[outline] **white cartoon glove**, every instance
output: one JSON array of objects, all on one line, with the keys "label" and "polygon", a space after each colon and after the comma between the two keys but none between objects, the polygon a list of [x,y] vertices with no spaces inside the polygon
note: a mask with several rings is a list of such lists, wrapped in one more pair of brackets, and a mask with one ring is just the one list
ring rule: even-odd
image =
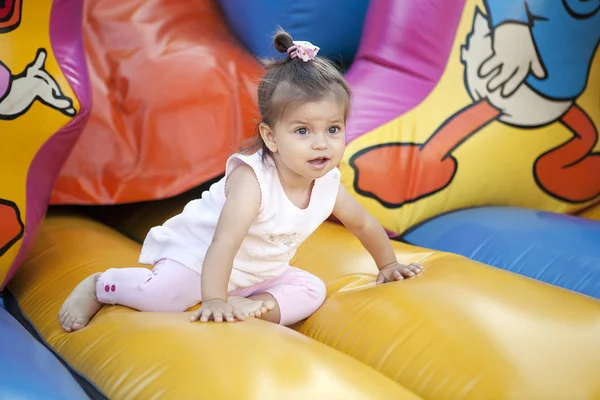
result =
[{"label": "white cartoon glove", "polygon": [[76,113],[72,100],[64,95],[55,79],[45,70],[45,64],[47,57],[47,53],[45,49],[39,49],[36,56],[35,60],[27,66],[24,72],[12,77],[11,81],[10,90],[0,102],[0,115],[7,117],[16,117],[27,111],[32,104],[38,99],[48,106],[57,110],[70,117],[74,116]]},{"label": "white cartoon glove", "polygon": [[495,53],[480,66],[479,74],[482,79],[488,77],[487,89],[492,92],[501,87],[501,96],[507,97],[514,93],[524,81],[530,72],[537,77],[541,79],[546,76],[546,72],[538,56],[529,26],[521,23],[502,23],[493,32],[492,46]]}]

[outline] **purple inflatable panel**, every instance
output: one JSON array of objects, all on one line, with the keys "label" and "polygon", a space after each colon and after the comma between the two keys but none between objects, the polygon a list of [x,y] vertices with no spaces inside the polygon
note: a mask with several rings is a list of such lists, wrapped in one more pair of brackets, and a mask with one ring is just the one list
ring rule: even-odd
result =
[{"label": "purple inflatable panel", "polygon": [[463,9],[466,0],[378,0],[371,2],[366,18],[361,41],[355,60],[346,75],[354,94],[352,110],[347,130],[347,142],[388,122],[408,111],[419,103],[428,95],[438,82],[446,65]]}]

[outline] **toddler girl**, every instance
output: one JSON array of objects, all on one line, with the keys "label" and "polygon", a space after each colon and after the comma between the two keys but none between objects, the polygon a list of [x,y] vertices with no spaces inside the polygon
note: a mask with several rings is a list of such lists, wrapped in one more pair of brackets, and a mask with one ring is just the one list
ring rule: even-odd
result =
[{"label": "toddler girl", "polygon": [[181,213],[149,231],[142,248],[139,262],[153,266],[152,270],[144,268],[115,268],[90,276],[78,285],[66,300],[58,315],[61,326],[68,332],[84,328],[103,304],[119,304],[142,311],[161,312],[181,312],[202,301],[202,306],[191,316],[191,321],[241,321],[248,317],[255,317],[288,326],[308,317],[320,307],[326,296],[326,287],[318,277],[289,265],[297,247],[332,214],[357,236],[374,259],[379,270],[377,283],[399,280],[419,273],[423,269],[419,264],[398,265],[387,234],[379,223],[351,196],[340,182],[339,164],[345,148],[345,127],[350,105],[350,90],[342,75],[331,63],[316,55],[319,49],[308,42],[294,42],[287,32],[279,31],[273,40],[277,50],[288,55],[285,60],[270,62],[258,88],[258,102],[262,119],[254,145],[227,159],[225,176],[198,199],[189,202]]}]

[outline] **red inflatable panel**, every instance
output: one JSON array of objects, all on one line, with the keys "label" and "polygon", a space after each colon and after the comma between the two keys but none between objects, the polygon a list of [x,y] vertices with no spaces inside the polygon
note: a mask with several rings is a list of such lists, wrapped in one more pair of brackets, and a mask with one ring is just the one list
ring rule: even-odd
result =
[{"label": "red inflatable panel", "polygon": [[260,63],[243,49],[231,33],[216,3],[211,0],[87,0],[85,4],[84,37],[93,91],[93,109],[87,126],[58,178],[51,200],[51,204],[111,204],[161,199],[181,193],[223,173],[226,158],[237,149],[244,139],[252,136],[258,113],[253,96],[261,71]]}]

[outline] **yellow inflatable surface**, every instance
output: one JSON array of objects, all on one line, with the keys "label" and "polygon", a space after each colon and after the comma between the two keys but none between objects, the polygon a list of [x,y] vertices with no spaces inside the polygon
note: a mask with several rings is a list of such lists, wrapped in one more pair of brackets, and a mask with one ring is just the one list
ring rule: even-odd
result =
[{"label": "yellow inflatable surface", "polygon": [[[517,206],[564,213],[578,211],[600,200],[600,142],[597,135],[600,122],[600,52],[596,51],[600,40],[600,16],[597,2],[585,2],[577,0],[528,2],[520,0],[467,0],[445,70],[432,92],[415,108],[391,121],[361,135],[349,143],[341,168],[345,186],[392,232],[400,234],[416,224],[451,210],[482,205]],[[440,5],[428,4],[415,19],[442,9]],[[386,90],[411,90],[386,86]]]},{"label": "yellow inflatable surface", "polygon": [[[54,213],[47,219],[30,258],[9,286],[22,310],[48,344],[111,399],[148,398],[151,393],[160,393],[160,398],[188,398],[193,395],[211,398],[332,398],[525,399],[600,399],[600,302],[590,298],[450,254],[394,243],[400,262],[421,262],[426,269],[420,278],[375,287],[376,269],[372,260],[354,236],[338,224],[326,223],[299,250],[292,264],[318,275],[328,286],[328,299],[317,313],[293,327],[285,328],[254,320],[229,326],[190,324],[188,314],[142,313],[118,306],[105,307],[84,330],[68,334],[61,330],[55,315],[73,286],[93,272],[136,264],[140,245],[102,224],[75,214]],[[98,219],[118,221],[117,226],[130,238],[143,238],[149,227],[178,212],[196,192],[165,201],[95,210]]]},{"label": "yellow inflatable surface", "polygon": [[426,267],[421,277],[398,283],[373,286],[375,267],[369,255],[355,237],[343,227],[327,223],[299,251],[294,264],[325,279],[332,294],[321,308],[298,328],[299,332],[339,350],[373,367],[424,398],[440,399],[600,399],[600,309],[599,301],[475,262],[459,256],[398,243],[394,245],[399,261],[405,263],[418,261]]}]

